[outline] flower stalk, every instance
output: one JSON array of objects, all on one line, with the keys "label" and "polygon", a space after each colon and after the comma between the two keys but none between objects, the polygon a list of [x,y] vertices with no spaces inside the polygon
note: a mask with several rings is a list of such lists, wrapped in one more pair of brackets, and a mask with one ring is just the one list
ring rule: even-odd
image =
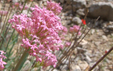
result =
[{"label": "flower stalk", "polygon": [[13,71],[20,71],[23,65],[26,60],[26,58],[27,58],[29,54],[28,53],[29,50],[25,50],[23,54],[17,64]]}]

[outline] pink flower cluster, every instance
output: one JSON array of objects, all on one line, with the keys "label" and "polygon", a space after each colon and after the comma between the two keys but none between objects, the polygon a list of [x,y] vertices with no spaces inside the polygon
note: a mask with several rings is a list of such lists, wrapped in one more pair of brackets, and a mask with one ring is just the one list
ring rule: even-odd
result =
[{"label": "pink flower cluster", "polygon": [[47,6],[46,6],[48,10],[49,10],[53,11],[56,15],[60,14],[60,13],[62,9],[62,7],[57,3],[55,3],[51,1],[49,1],[51,2],[47,1]]},{"label": "pink flower cluster", "polygon": [[4,16],[8,14],[8,11],[5,11],[1,10],[0,13],[0,15],[4,15]]},{"label": "pink flower cluster", "polygon": [[43,67],[46,67],[52,65],[55,67],[56,65],[57,59],[54,53],[55,50],[60,50],[58,49],[63,48],[63,45],[60,36],[59,38],[59,34],[61,34],[64,28],[61,23],[60,20],[60,19],[56,14],[55,15],[53,11],[48,10],[45,8],[40,8],[37,6],[33,7],[35,8],[31,8],[32,12],[30,17],[28,17],[28,16],[24,14],[16,15],[13,16],[13,19],[10,19],[9,21],[12,25],[13,28],[23,37],[22,42],[23,42],[22,46],[26,49],[29,50],[30,48],[29,54],[36,57],[36,60],[41,63]]},{"label": "pink flower cluster", "polygon": [[71,45],[71,42],[67,42],[69,41],[65,42],[65,46],[68,47]]},{"label": "pink flower cluster", "polygon": [[4,55],[6,53],[4,51],[0,51],[0,70],[3,70],[4,69],[4,65],[8,64],[2,60],[6,58]]},{"label": "pink flower cluster", "polygon": [[[70,31],[72,33],[78,32],[78,35],[81,35],[81,32],[80,31],[81,29],[80,29],[80,26],[74,25],[73,27],[70,27]],[[79,31],[79,32],[78,32]]]}]

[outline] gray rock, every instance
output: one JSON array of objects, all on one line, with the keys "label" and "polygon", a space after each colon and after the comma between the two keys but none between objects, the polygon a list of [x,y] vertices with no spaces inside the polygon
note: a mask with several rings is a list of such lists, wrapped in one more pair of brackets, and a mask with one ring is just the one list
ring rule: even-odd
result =
[{"label": "gray rock", "polygon": [[71,24],[71,20],[67,20],[66,22],[67,24]]},{"label": "gray rock", "polygon": [[55,69],[52,71],[60,71],[56,69]]},{"label": "gray rock", "polygon": [[64,3],[64,0],[60,0],[61,3]]},{"label": "gray rock", "polygon": [[71,15],[69,18],[67,15],[66,20],[72,20],[72,19]]},{"label": "gray rock", "polygon": [[78,64],[82,70],[83,71],[89,66],[87,62],[85,61],[80,61],[82,60],[78,61]]},{"label": "gray rock", "polygon": [[64,66],[60,66],[60,70],[63,71],[67,71],[68,68],[67,65],[62,65]]},{"label": "gray rock", "polygon": [[89,57],[87,54],[85,58],[88,63],[90,63],[92,61],[90,57]]},{"label": "gray rock", "polygon": [[[73,11],[76,12],[76,10],[80,9],[83,8],[81,9],[86,8],[86,0],[73,0],[73,3],[72,1],[72,0],[66,0],[66,3],[64,7],[68,9],[65,10],[69,9],[67,10],[72,10],[71,5],[72,7],[72,3],[73,5]],[[69,5],[69,6],[68,7],[68,5]]]},{"label": "gray rock", "polygon": [[108,38],[104,35],[102,35],[102,38],[107,41],[108,41]]},{"label": "gray rock", "polygon": [[74,8],[85,8],[86,6],[86,0],[73,0]]},{"label": "gray rock", "polygon": [[71,10],[72,8],[72,6],[71,5],[67,5],[65,8],[65,10]]},{"label": "gray rock", "polygon": [[80,45],[84,46],[84,45],[88,44],[88,41],[87,41],[83,39],[80,43]]},{"label": "gray rock", "polygon": [[76,13],[82,16],[84,16],[85,15],[84,10],[85,9],[79,9],[75,12],[78,12]]},{"label": "gray rock", "polygon": [[67,5],[68,4],[71,4],[71,0],[66,0]]},{"label": "gray rock", "polygon": [[113,20],[113,4],[109,2],[100,2],[92,4],[89,8],[89,12],[88,15],[89,17],[98,18],[96,17],[100,16],[100,18],[107,20]]},{"label": "gray rock", "polygon": [[12,0],[13,3],[19,2],[21,0]]},{"label": "gray rock", "polygon": [[78,47],[77,47],[77,53],[81,53],[83,54],[88,50]]},{"label": "gray rock", "polygon": [[98,41],[93,43],[97,46],[99,46],[101,42]]},{"label": "gray rock", "polygon": [[82,59],[80,57],[76,57],[74,61],[77,62],[78,62],[78,60]]},{"label": "gray rock", "polygon": [[65,60],[61,63],[65,64],[69,64],[69,60],[67,59],[63,59]]},{"label": "gray rock", "polygon": [[81,24],[82,22],[80,18],[78,17],[74,17],[72,20],[73,23],[77,24]]},{"label": "gray rock", "polygon": [[71,67],[71,71],[81,71],[81,69],[78,65],[74,65],[72,62]]},{"label": "gray rock", "polygon": [[109,25],[105,27],[105,28],[109,30],[113,30],[113,25]]},{"label": "gray rock", "polygon": [[91,34],[94,34],[95,33],[95,29],[92,29],[91,32]]}]

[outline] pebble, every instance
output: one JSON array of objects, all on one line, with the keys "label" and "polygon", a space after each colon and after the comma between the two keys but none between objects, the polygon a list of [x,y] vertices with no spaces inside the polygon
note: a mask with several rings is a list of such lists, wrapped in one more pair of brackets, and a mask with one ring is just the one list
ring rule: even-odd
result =
[{"label": "pebble", "polygon": [[89,66],[87,62],[86,61],[82,61],[80,60],[79,59],[78,64],[82,70],[83,71]]},{"label": "pebble", "polygon": [[107,41],[108,41],[108,38],[104,35],[102,35],[102,38]]},{"label": "pebble", "polygon": [[71,71],[82,71],[80,67],[77,65],[71,64]]},{"label": "pebble", "polygon": [[77,47],[77,53],[82,53],[83,55],[86,51],[87,50],[79,47]]},{"label": "pebble", "polygon": [[73,23],[77,24],[81,24],[82,22],[80,18],[78,17],[74,17],[72,20]]},{"label": "pebble", "polygon": [[87,54],[85,58],[88,63],[90,63],[92,61],[90,57],[89,57]]}]

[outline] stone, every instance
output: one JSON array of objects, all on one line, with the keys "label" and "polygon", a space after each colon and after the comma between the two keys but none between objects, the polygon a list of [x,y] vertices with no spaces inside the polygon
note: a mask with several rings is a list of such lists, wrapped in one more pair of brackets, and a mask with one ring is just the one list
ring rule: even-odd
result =
[{"label": "stone", "polygon": [[113,21],[113,4],[109,2],[99,2],[97,3],[93,3],[89,8],[88,16],[94,18],[96,18],[100,16],[100,18],[105,20],[109,20]]},{"label": "stone", "polygon": [[97,46],[99,46],[101,42],[99,41],[93,43]]},{"label": "stone", "polygon": [[92,29],[91,32],[91,34],[94,34],[95,33],[95,29]]},{"label": "stone", "polygon": [[78,47],[77,47],[77,53],[81,53],[83,54],[88,50]]},{"label": "stone", "polygon": [[67,65],[62,65],[64,66],[60,66],[60,70],[63,71],[67,71],[68,67]]},{"label": "stone", "polygon": [[67,20],[66,23],[67,24],[71,24],[71,20]]},{"label": "stone", "polygon": [[86,6],[86,0],[73,0],[73,5],[74,3],[73,7],[76,8],[80,8],[78,9],[82,8],[85,8]]},{"label": "stone", "polygon": [[56,69],[55,69],[52,71],[60,71]]},{"label": "stone", "polygon": [[78,15],[84,16],[85,15],[84,10],[85,9],[79,9],[76,11]]},{"label": "stone", "polygon": [[71,4],[71,0],[66,0],[67,5],[68,4]]},{"label": "stone", "polygon": [[19,2],[21,0],[12,0],[13,3]]},{"label": "stone", "polygon": [[107,41],[108,41],[108,38],[104,35],[102,35],[102,38]]},{"label": "stone", "polygon": [[66,20],[72,20],[72,19],[71,15],[70,17],[66,17]]},{"label": "stone", "polygon": [[76,55],[77,53],[77,49],[75,48],[73,53]]},{"label": "stone", "polygon": [[71,10],[72,8],[72,6],[71,5],[67,5],[65,8],[65,10]]},{"label": "stone", "polygon": [[90,57],[89,57],[87,54],[85,58],[88,63],[90,63],[92,61]]},{"label": "stone", "polygon": [[113,24],[111,24],[105,27],[107,30],[113,31]]},{"label": "stone", "polygon": [[74,17],[72,20],[73,23],[76,24],[81,24],[82,22],[80,18],[78,17]]},{"label": "stone", "polygon": [[81,69],[78,65],[74,65],[73,63],[70,65],[71,71],[81,71]]},{"label": "stone", "polygon": [[83,71],[89,66],[87,62],[86,61],[82,61],[80,60],[79,59],[78,64],[82,70]]},{"label": "stone", "polygon": [[64,3],[64,0],[60,0],[61,3]]},{"label": "stone", "polygon": [[[76,12],[76,10],[86,8],[86,0],[72,0],[74,1],[70,0],[66,0],[66,4],[64,4],[65,10],[72,10],[72,6],[73,6],[73,11]],[[79,13],[82,14],[83,16],[83,13]],[[72,5],[72,4],[73,4],[74,5]]]},{"label": "stone", "polygon": [[83,39],[80,43],[80,45],[84,46],[84,45],[88,44],[88,41],[87,41]]},{"label": "stone", "polygon": [[62,63],[63,64],[69,64],[69,60],[68,59],[64,59]]},{"label": "stone", "polygon": [[77,62],[78,62],[78,60],[82,59],[80,57],[76,57],[74,61]]}]

